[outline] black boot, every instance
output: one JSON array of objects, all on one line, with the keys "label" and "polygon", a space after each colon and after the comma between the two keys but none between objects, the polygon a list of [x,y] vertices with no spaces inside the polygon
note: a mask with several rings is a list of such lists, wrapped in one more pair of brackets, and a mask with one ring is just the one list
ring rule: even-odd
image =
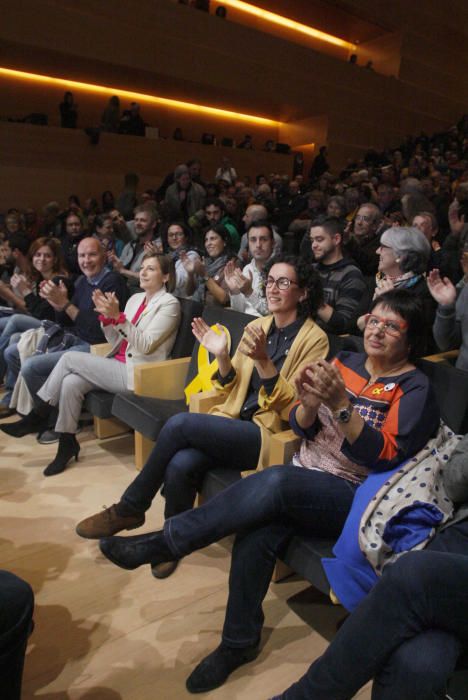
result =
[{"label": "black boot", "polygon": [[219,647],[201,661],[188,678],[186,682],[186,687],[189,692],[196,693],[208,692],[224,684],[230,674],[240,666],[253,660],[259,655],[259,645],[240,648],[228,647],[222,642]]},{"label": "black boot", "polygon": [[149,564],[156,566],[164,562],[169,562],[175,559],[174,555],[166,542],[163,530],[162,531],[127,537],[120,537],[114,536],[101,539],[99,545],[102,553],[113,563],[122,568],[131,570],[135,569],[144,564]]},{"label": "black boot", "polygon": [[47,466],[43,472],[44,476],[49,476],[59,474],[65,470],[70,460],[74,457],[77,462],[80,449],[80,446],[74,434],[68,433],[60,433],[60,436],[58,450],[56,456],[52,462]]},{"label": "black boot", "polygon": [[9,435],[17,438],[25,436],[29,434],[38,433],[46,428],[48,423],[48,418],[34,410],[20,420],[14,423],[10,423],[0,426],[0,430]]}]

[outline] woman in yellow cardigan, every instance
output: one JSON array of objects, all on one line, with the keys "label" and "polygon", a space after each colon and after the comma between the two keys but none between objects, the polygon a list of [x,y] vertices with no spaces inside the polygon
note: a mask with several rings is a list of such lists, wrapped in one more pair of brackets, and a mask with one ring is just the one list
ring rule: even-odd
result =
[{"label": "woman in yellow cardigan", "polygon": [[[257,466],[263,468],[268,462],[269,435],[284,429],[291,406],[295,399],[294,378],[305,364],[324,358],[328,352],[328,338],[313,320],[322,301],[322,291],[319,277],[309,266],[294,256],[281,255],[273,259],[265,270],[266,295],[270,316],[252,321],[247,327],[231,362],[229,355],[226,336],[209,328],[201,318],[195,319],[192,326],[195,337],[217,360],[218,370],[212,379],[215,387],[227,395],[225,401],[207,414],[183,413],[173,417],[165,425],[143,469],[126,490],[118,503],[78,523],[77,534],[89,538],[98,538],[141,526],[154,497],[163,483],[166,501],[165,518],[192,508],[198,487],[202,482],[206,472],[219,466],[227,467],[240,472]],[[176,561],[154,567],[153,574],[160,578],[167,576],[176,568]]]}]

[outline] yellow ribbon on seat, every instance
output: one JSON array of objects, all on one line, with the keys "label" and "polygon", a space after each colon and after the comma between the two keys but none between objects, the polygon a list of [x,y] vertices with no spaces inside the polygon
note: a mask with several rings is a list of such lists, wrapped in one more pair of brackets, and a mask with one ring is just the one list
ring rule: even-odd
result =
[{"label": "yellow ribbon on seat", "polygon": [[[184,390],[187,406],[190,402],[190,398],[193,394],[212,389],[212,382],[211,378],[218,369],[218,361],[215,359],[210,363],[208,350],[200,344],[198,350],[197,364],[198,366],[198,373]],[[228,328],[223,325],[215,324],[209,328],[219,335],[224,332],[227,337],[228,345],[228,352],[230,352],[231,346],[231,337]]]}]

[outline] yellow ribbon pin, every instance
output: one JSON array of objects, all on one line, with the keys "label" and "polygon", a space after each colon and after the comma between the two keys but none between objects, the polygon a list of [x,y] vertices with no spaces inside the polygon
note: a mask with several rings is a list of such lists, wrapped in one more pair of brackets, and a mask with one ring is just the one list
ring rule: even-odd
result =
[{"label": "yellow ribbon pin", "polygon": [[[218,369],[218,364],[216,358],[210,363],[208,350],[200,344],[198,351],[197,363],[198,367],[198,373],[185,389],[186,404],[189,405],[190,399],[193,394],[212,389],[212,382],[211,378]],[[210,327],[216,334],[226,333],[228,344],[228,352],[230,351],[231,345],[231,337],[228,329],[222,325],[214,325]]]}]

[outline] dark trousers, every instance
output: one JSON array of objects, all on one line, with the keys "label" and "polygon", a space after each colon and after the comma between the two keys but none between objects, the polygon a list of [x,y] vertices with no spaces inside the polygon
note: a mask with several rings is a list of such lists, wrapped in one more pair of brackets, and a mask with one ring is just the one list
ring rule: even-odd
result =
[{"label": "dark trousers", "polygon": [[429,700],[444,698],[447,681],[454,669],[462,647],[468,645],[468,521],[448,528],[437,536],[427,550],[408,553],[387,569],[370,593],[340,629],[325,653],[315,661],[304,676],[280,696],[281,700],[348,700],[368,681],[374,677],[372,700]]},{"label": "dark trousers", "polygon": [[323,472],[292,466],[279,466],[269,468],[236,482],[201,507],[166,520],[164,532],[169,545],[175,556],[182,556],[216,541],[229,534],[238,533],[233,547],[229,586],[229,595],[223,634],[223,641],[230,646],[241,647],[258,643],[263,623],[262,603],[268,589],[277,556],[281,554],[293,534],[337,537],[340,533],[352,503],[356,486],[345,480]]},{"label": "dark trousers", "polygon": [[30,633],[34,606],[34,596],[29,584],[8,571],[0,571],[0,693],[2,700],[20,700],[21,692],[22,677],[27,640]]},{"label": "dark trousers", "polygon": [[181,413],[169,419],[159,434],[158,440],[142,470],[125,491],[120,501],[134,511],[141,512],[148,510],[156,494],[163,483],[166,502],[165,513],[166,518],[192,508],[198,488],[208,470],[223,467],[240,471],[256,468],[261,446],[260,429],[252,422],[202,414]]}]

